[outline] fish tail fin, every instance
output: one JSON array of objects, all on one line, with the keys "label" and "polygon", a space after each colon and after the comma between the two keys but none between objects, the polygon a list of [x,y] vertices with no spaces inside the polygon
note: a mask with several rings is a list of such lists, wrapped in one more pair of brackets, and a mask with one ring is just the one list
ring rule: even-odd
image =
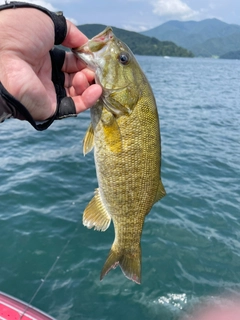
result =
[{"label": "fish tail fin", "polygon": [[122,271],[127,278],[139,284],[141,283],[141,251],[140,244],[138,250],[134,250],[134,254],[132,251],[122,250],[116,250],[113,245],[110,251],[106,261],[101,272],[100,279],[101,281],[105,275],[112,269],[115,269],[119,264],[122,270]]}]

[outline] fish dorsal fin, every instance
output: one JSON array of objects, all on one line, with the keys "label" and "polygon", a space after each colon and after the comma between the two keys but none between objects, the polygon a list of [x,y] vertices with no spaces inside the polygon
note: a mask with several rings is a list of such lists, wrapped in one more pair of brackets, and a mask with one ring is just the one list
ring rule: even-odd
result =
[{"label": "fish dorsal fin", "polygon": [[94,146],[94,132],[93,127],[91,122],[87,130],[87,131],[83,140],[83,152],[84,156],[92,150]]},{"label": "fish dorsal fin", "polygon": [[105,208],[104,204],[102,202],[101,197],[100,199],[99,189],[96,189],[95,194],[95,195],[89,203],[85,210],[83,214],[83,225],[90,229],[94,227],[94,230],[103,231],[107,230],[109,226],[111,221],[111,217],[110,216]]},{"label": "fish dorsal fin", "polygon": [[122,152],[122,139],[120,129],[118,125],[117,121],[114,115],[105,109],[106,110],[103,110],[102,118],[101,119],[103,128],[104,136],[104,140],[109,150],[114,153],[118,153]]},{"label": "fish dorsal fin", "polygon": [[159,180],[159,183],[157,191],[155,198],[155,202],[156,202],[163,198],[166,194],[166,192],[161,180]]}]

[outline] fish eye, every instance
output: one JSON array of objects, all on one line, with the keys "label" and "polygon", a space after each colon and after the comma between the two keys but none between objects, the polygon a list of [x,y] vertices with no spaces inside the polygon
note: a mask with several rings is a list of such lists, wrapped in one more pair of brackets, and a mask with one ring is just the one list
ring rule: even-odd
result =
[{"label": "fish eye", "polygon": [[120,63],[124,65],[128,64],[128,63],[130,59],[130,58],[129,54],[125,52],[122,52],[120,53],[118,58]]}]

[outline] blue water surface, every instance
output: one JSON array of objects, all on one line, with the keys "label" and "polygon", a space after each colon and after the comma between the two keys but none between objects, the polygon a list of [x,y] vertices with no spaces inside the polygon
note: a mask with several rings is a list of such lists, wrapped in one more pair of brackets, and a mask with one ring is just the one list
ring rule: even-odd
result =
[{"label": "blue water surface", "polygon": [[86,229],[82,224],[82,212],[92,197],[97,183],[92,152],[85,157],[82,153],[82,140],[90,120],[89,112],[83,113],[77,117],[56,122],[45,132],[37,132],[27,123],[12,119],[0,124],[1,158],[0,163],[0,290],[27,302],[31,300],[37,290],[41,286],[32,304],[60,320],[77,319],[91,320],[150,319],[172,320],[179,319],[202,301],[208,301],[223,294],[239,293],[240,287],[240,92],[239,88],[240,72],[240,60],[226,60],[149,57],[139,55],[138,59],[152,86],[157,102],[161,125],[162,147],[162,179],[168,195],[154,206],[145,221],[142,239],[142,284],[138,285],[125,278],[119,268],[112,270],[100,283],[99,276],[114,237],[114,231],[112,226],[104,233]]}]

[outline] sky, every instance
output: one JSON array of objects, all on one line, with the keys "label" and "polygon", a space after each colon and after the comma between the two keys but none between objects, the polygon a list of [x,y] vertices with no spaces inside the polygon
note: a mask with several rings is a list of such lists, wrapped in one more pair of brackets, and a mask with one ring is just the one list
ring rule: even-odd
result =
[{"label": "sky", "polygon": [[[98,23],[138,32],[148,30],[158,26],[169,20],[177,20],[184,21],[193,20],[198,21],[210,18],[216,18],[228,23],[240,25],[240,0],[27,0],[30,2],[41,5],[53,11],[63,11],[64,15],[76,25],[92,23]],[[1,4],[6,2],[4,0],[0,0]]]}]

